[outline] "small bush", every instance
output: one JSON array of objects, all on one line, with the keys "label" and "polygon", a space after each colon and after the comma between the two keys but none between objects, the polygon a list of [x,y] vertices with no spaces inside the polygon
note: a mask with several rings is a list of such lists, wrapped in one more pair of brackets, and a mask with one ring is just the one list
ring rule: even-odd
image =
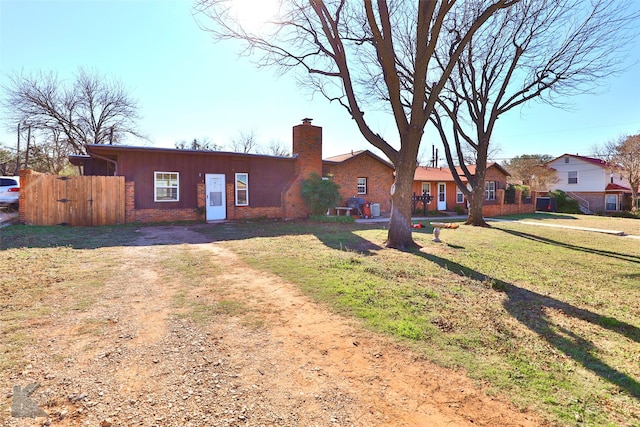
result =
[{"label": "small bush", "polygon": [[556,198],[556,212],[560,213],[579,214],[581,213],[579,206],[580,206],[578,201],[570,198],[566,193],[560,190],[555,190],[550,193],[551,197]]},{"label": "small bush", "polygon": [[317,174],[312,174],[309,178],[302,181],[301,192],[301,196],[307,207],[313,215],[320,215],[325,213],[330,208],[337,205],[340,200],[339,187],[335,182],[323,178]]},{"label": "small bush", "polygon": [[454,211],[459,215],[463,215],[465,213],[465,209],[461,206],[460,205],[456,205],[454,208]]}]

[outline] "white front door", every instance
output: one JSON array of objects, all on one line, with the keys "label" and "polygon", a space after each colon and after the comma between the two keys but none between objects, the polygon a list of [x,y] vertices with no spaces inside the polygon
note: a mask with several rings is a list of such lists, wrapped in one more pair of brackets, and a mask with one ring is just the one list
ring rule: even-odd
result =
[{"label": "white front door", "polygon": [[206,194],[206,220],[218,220],[226,218],[226,205],[225,182],[225,174],[206,174],[205,178],[206,178],[205,190]]},{"label": "white front door", "polygon": [[446,205],[446,184],[444,183],[438,183],[438,189],[437,210],[440,211],[445,211],[447,206]]}]

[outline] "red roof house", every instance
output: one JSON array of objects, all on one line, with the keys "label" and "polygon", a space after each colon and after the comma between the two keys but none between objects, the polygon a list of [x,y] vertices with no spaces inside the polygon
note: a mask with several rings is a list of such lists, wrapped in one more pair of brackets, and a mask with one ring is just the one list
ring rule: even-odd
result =
[{"label": "red roof house", "polygon": [[558,180],[554,188],[563,191],[570,197],[578,201],[583,212],[588,213],[604,211],[620,211],[630,206],[631,187],[629,183],[620,172],[620,167],[600,159],[570,154],[564,154],[546,164],[556,170]]},{"label": "red roof house", "polygon": [[[444,167],[436,168],[419,166],[416,170],[414,176],[413,192],[417,195],[427,194],[433,196],[433,200],[428,205],[428,210],[449,211],[454,211],[457,207],[465,209],[467,201],[463,194],[458,188],[448,167]],[[485,179],[485,205],[489,205],[497,203],[497,190],[505,190],[507,186],[507,177],[511,175],[501,166],[497,163],[489,163],[487,167]],[[460,167],[455,168],[466,184],[466,179]],[[475,165],[466,166],[474,176],[476,167]]]}]

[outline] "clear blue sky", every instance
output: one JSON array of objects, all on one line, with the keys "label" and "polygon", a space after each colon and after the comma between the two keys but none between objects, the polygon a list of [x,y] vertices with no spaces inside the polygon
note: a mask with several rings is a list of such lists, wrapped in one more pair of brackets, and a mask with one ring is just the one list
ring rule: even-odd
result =
[{"label": "clear blue sky", "polygon": [[[314,98],[296,85],[292,74],[278,77],[269,69],[258,69],[246,58],[237,58],[238,45],[231,42],[213,42],[208,34],[198,27],[191,13],[192,2],[187,0],[83,0],[69,1],[47,0],[0,0],[0,82],[6,83],[8,75],[19,71],[54,70],[62,78],[71,78],[78,67],[84,67],[121,80],[138,102],[142,118],[139,122],[141,132],[149,136],[152,146],[173,147],[176,141],[207,137],[217,144],[226,144],[241,131],[254,131],[260,144],[281,140],[288,149],[291,142],[291,127],[305,117],[314,118],[314,124],[323,127],[325,157],[362,149],[374,149],[360,135],[353,121],[339,105],[330,103],[320,96]],[[499,121],[492,144],[500,147],[497,158],[537,153],[558,156],[566,152],[588,155],[595,144],[601,144],[625,134],[640,134],[640,40],[636,40],[627,63],[631,68],[621,76],[611,78],[604,94],[575,97],[573,111],[564,111],[536,103],[505,115]],[[397,134],[391,118],[367,112],[368,118],[374,117],[375,130],[391,142],[397,141]],[[0,144],[14,146],[16,139],[14,126],[7,130],[2,123]],[[432,131],[423,141],[424,158],[430,157],[431,144],[440,145]],[[141,143],[128,139],[127,144],[137,145]]]}]

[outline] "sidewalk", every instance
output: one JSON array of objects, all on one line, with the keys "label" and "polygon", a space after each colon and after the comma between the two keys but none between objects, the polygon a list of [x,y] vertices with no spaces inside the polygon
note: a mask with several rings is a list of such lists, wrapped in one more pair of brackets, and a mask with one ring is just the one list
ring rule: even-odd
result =
[{"label": "sidewalk", "polygon": [[[466,220],[467,216],[465,215],[442,215],[444,216],[422,217],[412,217],[411,221],[423,222],[436,221],[451,221]],[[389,217],[376,217],[378,218],[360,219],[356,219],[355,222],[363,224],[374,223],[382,223],[389,222]]]},{"label": "sidewalk", "polygon": [[523,220],[513,220],[493,218],[486,218],[486,221],[503,222],[514,222],[529,225],[549,227],[594,232],[607,234],[627,237],[634,238],[640,238],[640,236],[626,235],[624,231],[604,229],[590,228],[584,227],[553,224],[534,222]]},{"label": "sidewalk", "polygon": [[[592,228],[544,223],[521,220],[516,220],[493,218],[484,218],[488,222],[515,222],[529,225],[559,228],[593,232],[601,233],[636,239],[640,239],[640,236],[634,235],[627,235],[624,231]],[[411,221],[423,222],[438,221],[453,221],[466,220],[467,216],[465,215],[449,215],[451,216],[423,217],[412,217]],[[389,217],[377,217],[379,218],[363,219],[356,219],[355,222],[364,224],[371,223],[384,223],[389,221]]]}]

